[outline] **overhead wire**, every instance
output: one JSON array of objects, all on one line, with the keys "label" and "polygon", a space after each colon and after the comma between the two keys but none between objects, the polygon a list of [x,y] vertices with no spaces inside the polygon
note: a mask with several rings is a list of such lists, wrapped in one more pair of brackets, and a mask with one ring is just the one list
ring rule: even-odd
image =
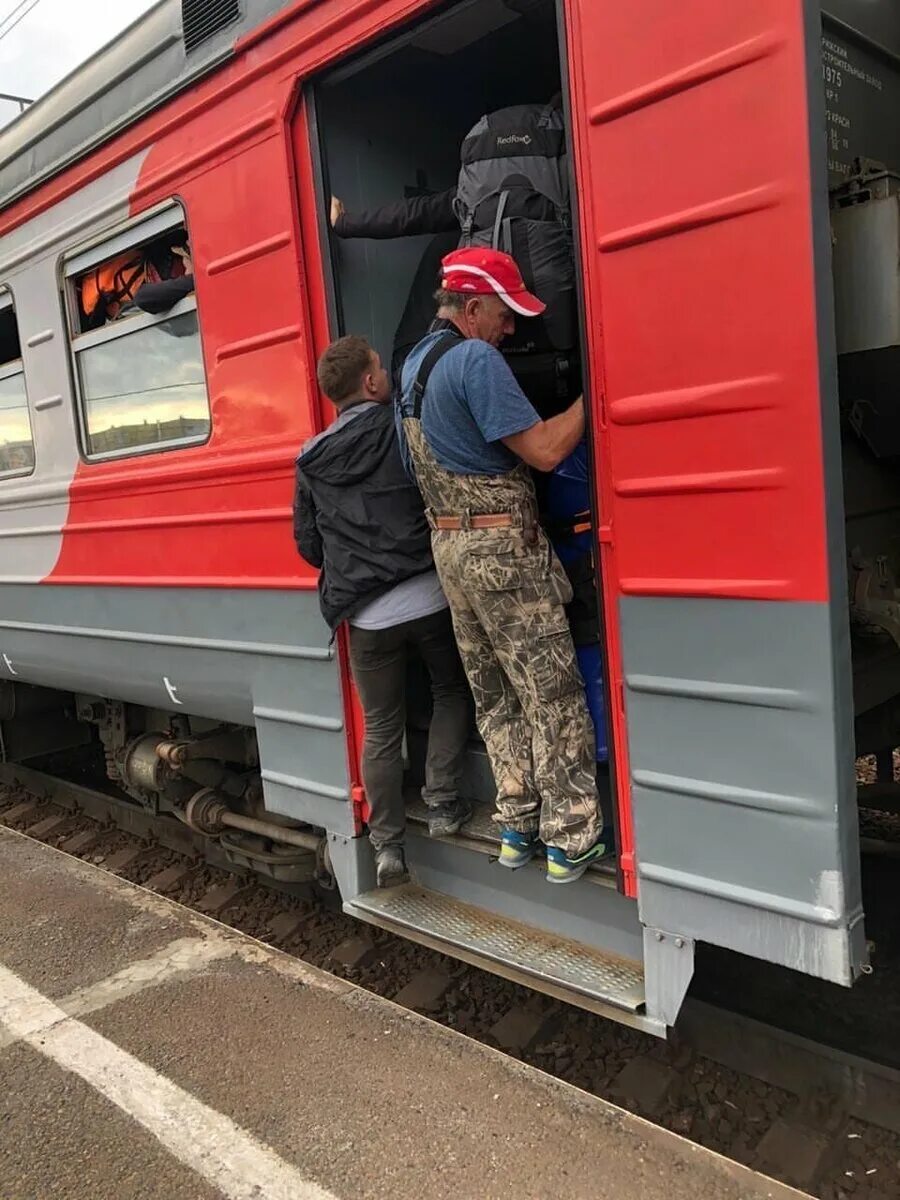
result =
[{"label": "overhead wire", "polygon": [[20,0],[7,15],[0,20],[0,28],[7,24],[15,15],[18,12],[28,4],[31,0]]},{"label": "overhead wire", "polygon": [[[20,4],[10,12],[6,18],[0,23],[0,42],[13,31],[22,20],[34,10],[40,0],[21,0]],[[9,24],[8,23],[24,6],[24,11],[20,12],[19,16]]]}]

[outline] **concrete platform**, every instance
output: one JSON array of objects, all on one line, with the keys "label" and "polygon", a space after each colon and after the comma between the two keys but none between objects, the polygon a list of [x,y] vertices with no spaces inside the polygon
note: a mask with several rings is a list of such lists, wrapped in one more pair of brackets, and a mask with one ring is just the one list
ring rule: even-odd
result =
[{"label": "concrete platform", "polygon": [[784,1200],[795,1193],[494,1051],[126,882],[7,830],[0,829],[0,1192],[20,1200],[234,1199],[239,1200],[477,1200],[565,1197],[575,1200]]}]

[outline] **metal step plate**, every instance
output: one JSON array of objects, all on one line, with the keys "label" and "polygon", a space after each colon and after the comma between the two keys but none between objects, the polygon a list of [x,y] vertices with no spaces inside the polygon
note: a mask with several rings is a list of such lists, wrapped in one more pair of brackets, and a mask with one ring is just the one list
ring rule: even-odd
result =
[{"label": "metal step plate", "polygon": [[526,977],[539,989],[576,994],[625,1012],[638,1013],[645,1003],[642,964],[597,951],[577,942],[557,937],[410,883],[395,888],[374,890],[345,903],[344,909],[347,913],[493,970],[499,967],[507,969],[500,973]]}]

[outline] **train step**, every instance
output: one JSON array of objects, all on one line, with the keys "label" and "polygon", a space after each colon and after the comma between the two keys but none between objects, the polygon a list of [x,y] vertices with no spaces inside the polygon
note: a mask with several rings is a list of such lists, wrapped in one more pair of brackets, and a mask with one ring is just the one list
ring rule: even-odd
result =
[{"label": "train step", "polygon": [[[492,807],[486,804],[474,803],[472,816],[457,834],[439,840],[470,850],[495,857],[500,854],[500,828],[492,818]],[[406,815],[409,823],[408,832],[414,836],[427,837],[428,808],[414,789],[407,794]],[[612,855],[590,866],[585,877],[589,882],[615,888],[616,884],[616,860]],[[532,860],[531,869],[546,872],[546,862],[542,855]]]},{"label": "train step", "polygon": [[395,888],[371,890],[344,903],[344,910],[348,914],[524,984],[600,1011],[609,1008],[636,1015],[642,1012],[645,1000],[642,964],[596,950],[581,943],[550,934],[412,883]]}]

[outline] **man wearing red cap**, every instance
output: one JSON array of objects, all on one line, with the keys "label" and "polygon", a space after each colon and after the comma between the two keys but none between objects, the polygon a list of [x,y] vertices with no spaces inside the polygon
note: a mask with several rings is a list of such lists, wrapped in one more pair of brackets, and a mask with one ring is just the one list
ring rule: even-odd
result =
[{"label": "man wearing red cap", "polygon": [[595,738],[564,607],[573,598],[570,582],[539,525],[531,467],[549,472],[571,453],[584,434],[583,400],[544,422],[526,398],[497,347],[514,330],[516,318],[540,316],[545,306],[527,290],[515,260],[498,250],[470,247],[444,257],[437,321],[404,363],[398,414],[407,461],[413,469],[427,506],[435,563],[450,607],[460,652],[476,702],[479,729],[485,741],[497,788],[497,821],[502,827],[500,863],[514,869],[530,861],[543,841],[547,849],[547,879],[556,883],[573,882],[605,851],[595,777]]}]

